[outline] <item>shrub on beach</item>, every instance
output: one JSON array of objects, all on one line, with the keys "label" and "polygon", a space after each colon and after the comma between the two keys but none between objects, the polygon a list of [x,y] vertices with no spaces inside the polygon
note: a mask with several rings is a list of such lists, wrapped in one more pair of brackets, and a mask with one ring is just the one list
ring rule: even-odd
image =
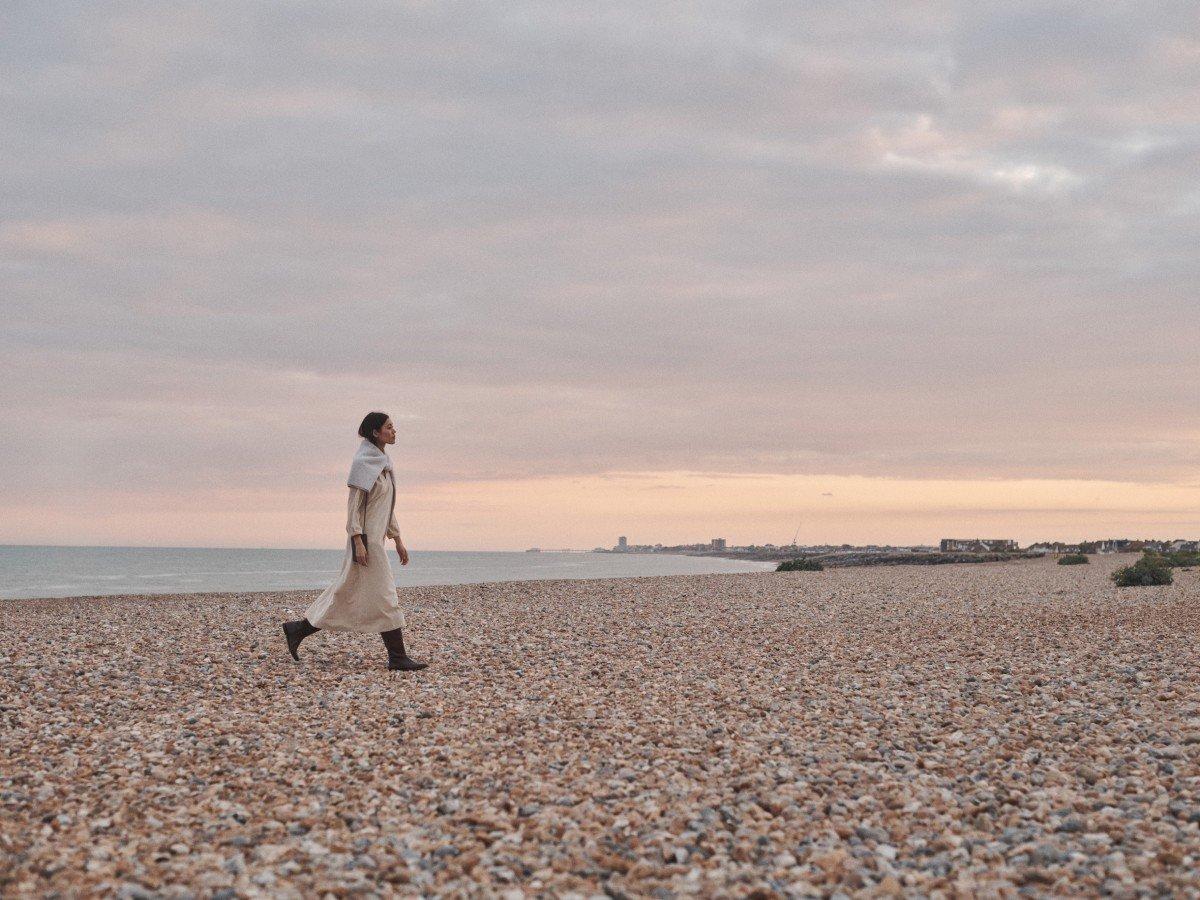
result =
[{"label": "shrub on beach", "polygon": [[776,570],[777,572],[800,571],[822,571],[824,567],[820,562],[814,559],[796,558],[789,560],[785,560],[778,565]]},{"label": "shrub on beach", "polygon": [[1188,568],[1200,566],[1200,552],[1184,551],[1170,551],[1159,554],[1146,554],[1147,558],[1153,556],[1162,565],[1171,568]]},{"label": "shrub on beach", "polygon": [[1080,553],[1078,554],[1066,554],[1058,559],[1058,565],[1069,565],[1090,564],[1089,557],[1085,554]]},{"label": "shrub on beach", "polygon": [[1173,575],[1170,567],[1159,556],[1147,554],[1135,564],[1115,571],[1111,576],[1118,587],[1169,585],[1173,583]]}]

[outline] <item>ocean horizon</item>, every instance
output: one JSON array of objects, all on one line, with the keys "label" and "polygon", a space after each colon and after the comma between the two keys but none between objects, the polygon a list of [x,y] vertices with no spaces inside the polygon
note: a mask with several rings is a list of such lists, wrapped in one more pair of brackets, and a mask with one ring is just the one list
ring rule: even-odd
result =
[{"label": "ocean horizon", "polygon": [[[42,545],[0,544],[0,600],[9,599],[323,589],[335,579],[342,563],[344,549],[307,549]],[[393,548],[388,551],[397,587],[563,579],[624,578],[673,575],[759,572],[773,570],[774,563],[667,554],[601,553],[590,551],[458,551],[410,550],[410,564],[402,568]]]}]

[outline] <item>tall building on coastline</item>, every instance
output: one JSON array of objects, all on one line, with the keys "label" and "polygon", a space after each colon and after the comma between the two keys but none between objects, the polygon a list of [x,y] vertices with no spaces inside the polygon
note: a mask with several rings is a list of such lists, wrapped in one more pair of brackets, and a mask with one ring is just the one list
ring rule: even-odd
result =
[{"label": "tall building on coastline", "polygon": [[617,545],[616,550],[623,552],[628,550],[627,537],[625,536],[619,536]]}]

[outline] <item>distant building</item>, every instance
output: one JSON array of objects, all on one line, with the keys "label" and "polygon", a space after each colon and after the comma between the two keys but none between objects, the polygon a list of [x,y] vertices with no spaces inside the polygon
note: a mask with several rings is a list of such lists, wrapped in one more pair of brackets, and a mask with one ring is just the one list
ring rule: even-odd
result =
[{"label": "distant building", "polygon": [[711,542],[711,549],[715,551],[725,551],[727,544],[726,539],[722,538],[714,538]]},{"label": "distant building", "polygon": [[1096,542],[1096,552],[1102,554],[1128,552],[1140,550],[1143,546],[1143,542],[1130,539],[1107,539]]},{"label": "distant building", "polygon": [[628,550],[627,536],[619,536],[617,545],[615,549],[620,552],[624,552]]},{"label": "distant building", "polygon": [[942,539],[940,543],[940,551],[945,552],[1006,552],[1018,550],[1018,545],[1015,540],[1001,539]]},{"label": "distant building", "polygon": [[1078,544],[1070,544],[1062,542],[1039,542],[1030,545],[1028,549],[1032,552],[1058,554],[1077,553],[1081,552],[1081,546]]},{"label": "distant building", "polygon": [[1078,543],[1051,542],[1045,541],[1033,543],[1029,547],[1029,551],[1061,554],[1068,553],[1102,554],[1127,553],[1145,551],[1160,552],[1172,550],[1185,551],[1200,549],[1200,542],[1178,539],[1171,541],[1132,539],[1104,539],[1093,541],[1085,541]]}]

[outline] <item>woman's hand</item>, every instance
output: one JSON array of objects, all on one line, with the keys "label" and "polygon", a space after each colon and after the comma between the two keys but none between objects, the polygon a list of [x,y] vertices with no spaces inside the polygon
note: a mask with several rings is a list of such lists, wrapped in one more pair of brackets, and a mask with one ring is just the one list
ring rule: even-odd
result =
[{"label": "woman's hand", "polygon": [[368,556],[366,548],[361,535],[355,535],[353,539],[354,555],[354,559],[357,564],[365,566],[368,564]]},{"label": "woman's hand", "polygon": [[409,555],[401,539],[398,536],[395,540],[396,549],[402,566],[406,566],[409,561]]}]

